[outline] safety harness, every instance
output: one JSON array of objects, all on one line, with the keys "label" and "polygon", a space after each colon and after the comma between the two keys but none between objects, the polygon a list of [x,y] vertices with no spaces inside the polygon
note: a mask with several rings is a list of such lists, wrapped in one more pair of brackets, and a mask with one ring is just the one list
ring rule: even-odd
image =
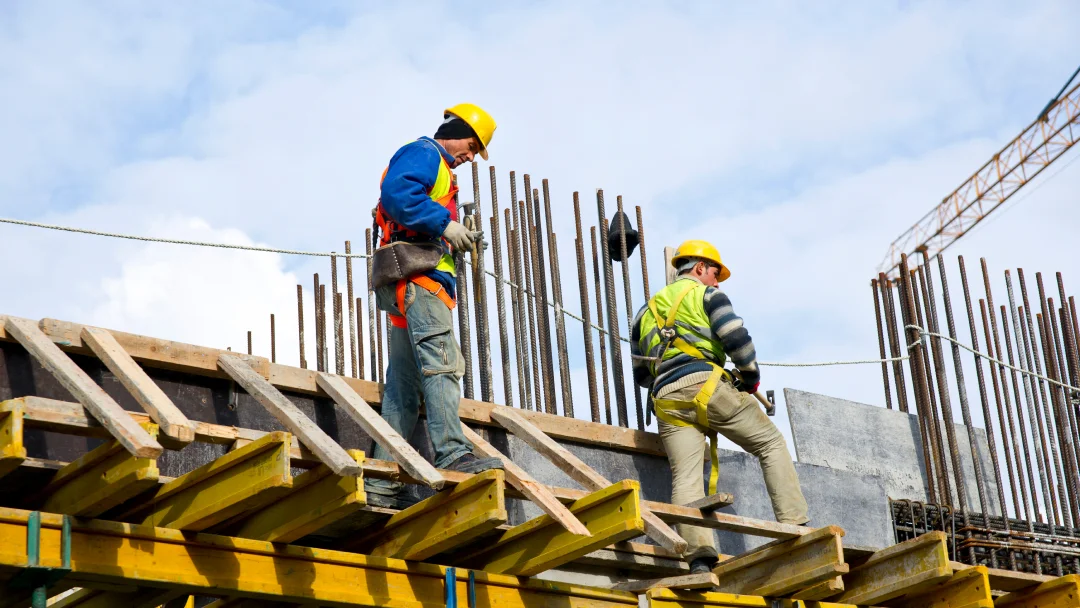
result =
[{"label": "safety harness", "polygon": [[[669,424],[682,427],[693,427],[706,434],[710,443],[710,473],[708,485],[708,495],[716,494],[719,471],[717,444],[717,432],[709,427],[707,415],[709,402],[720,381],[732,381],[730,373],[705,356],[699,349],[679,336],[676,320],[677,313],[684,298],[698,286],[692,282],[675,297],[666,317],[660,315],[654,298],[649,303],[649,308],[654,317],[661,339],[657,357],[653,357],[652,370],[654,378],[657,374],[657,363],[663,359],[663,355],[671,348],[675,348],[687,355],[708,362],[713,368],[709,377],[691,402],[667,399],[652,398],[657,418]],[[696,409],[696,422],[690,422],[672,415],[671,410]]]},{"label": "safety harness", "polygon": [[[390,323],[395,327],[406,328],[405,301],[407,286],[409,282],[427,290],[437,297],[452,310],[456,307],[456,299],[450,296],[439,282],[423,274],[419,274],[398,282],[396,289],[396,304],[400,315],[388,314]],[[406,228],[391,218],[385,211],[380,201],[375,211],[375,233],[381,236],[377,246],[382,247],[399,240],[409,241],[425,237],[420,233]],[[440,151],[439,156],[440,161],[439,174],[450,181],[445,187],[446,193],[433,200],[449,210],[451,220],[457,221],[457,189],[456,178]],[[439,179],[428,193],[429,197],[439,186]],[[388,168],[382,174],[380,185],[385,178]],[[436,237],[437,241],[443,239]]]}]

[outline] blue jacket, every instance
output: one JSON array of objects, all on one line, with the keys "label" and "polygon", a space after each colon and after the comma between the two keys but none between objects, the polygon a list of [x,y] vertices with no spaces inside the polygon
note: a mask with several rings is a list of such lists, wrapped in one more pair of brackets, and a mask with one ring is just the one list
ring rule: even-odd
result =
[{"label": "blue jacket", "polygon": [[[408,229],[437,238],[442,234],[451,219],[449,210],[432,199],[427,193],[434,185],[438,174],[440,153],[450,165],[455,160],[439,144],[429,137],[423,137],[418,140],[402,146],[391,159],[381,186],[380,199],[384,212],[396,222]],[[451,296],[455,297],[455,278],[448,273],[434,270],[427,273],[429,277],[441,283]]]}]

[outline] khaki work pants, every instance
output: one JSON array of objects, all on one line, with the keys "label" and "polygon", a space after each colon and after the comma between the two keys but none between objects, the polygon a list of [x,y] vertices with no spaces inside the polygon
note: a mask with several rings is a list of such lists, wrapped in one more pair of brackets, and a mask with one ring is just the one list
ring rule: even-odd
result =
[{"label": "khaki work pants", "polygon": [[[759,459],[776,518],[781,523],[802,524],[809,521],[807,504],[801,490],[796,472],[784,438],[753,397],[738,391],[727,382],[719,382],[708,404],[707,414],[710,427]],[[696,427],[674,425],[658,420],[659,431],[672,471],[672,504],[683,505],[705,497],[702,462],[707,462],[707,436]],[[689,544],[684,556],[687,561],[702,557],[717,557],[713,530],[679,523],[676,530]],[[662,391],[659,398],[691,402],[700,390],[703,382],[666,393]],[[671,410],[672,416],[689,421],[696,421],[696,409]]]}]

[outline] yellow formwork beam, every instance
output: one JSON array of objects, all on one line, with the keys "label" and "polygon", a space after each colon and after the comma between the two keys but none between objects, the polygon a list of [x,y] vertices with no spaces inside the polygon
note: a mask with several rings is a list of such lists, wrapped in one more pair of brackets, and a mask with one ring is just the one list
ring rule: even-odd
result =
[{"label": "yellow formwork beam", "polygon": [[24,416],[24,406],[21,401],[12,400],[0,402],[0,478],[20,466],[25,459],[27,455],[23,440]]},{"label": "yellow formwork beam", "polygon": [[[95,517],[125,502],[157,484],[159,476],[155,458],[140,458],[133,455],[117,440],[111,440],[87,453],[60,469],[49,483],[40,493],[44,498],[41,510],[78,516]],[[159,427],[151,422],[141,425],[154,440],[158,437]]]},{"label": "yellow formwork beam", "polygon": [[120,516],[122,520],[135,521],[143,525],[166,527],[196,531],[203,530],[270,503],[288,491],[292,482],[289,453],[291,437],[287,432],[274,432],[233,451],[162,486],[146,503]]},{"label": "yellow formwork beam", "polygon": [[493,530],[507,521],[504,471],[490,470],[472,476],[449,490],[437,494],[393,515],[380,530],[346,542],[344,548],[375,556],[394,557],[419,561],[462,545],[482,534]]},{"label": "yellow formwork beam", "polygon": [[[164,605],[169,607],[193,605],[193,598],[183,591],[164,589],[140,589],[132,591],[117,591],[83,588],[58,600],[50,600],[49,608],[157,608]],[[179,598],[185,598],[186,603]]]},{"label": "yellow formwork beam", "polygon": [[898,608],[993,608],[994,605],[987,568],[983,565],[954,572],[953,576],[934,587],[917,594],[908,594],[902,600],[891,602],[890,606]]},{"label": "yellow formwork beam", "polygon": [[569,562],[597,549],[643,534],[645,526],[640,506],[640,487],[637,481],[624,480],[579,499],[570,505],[570,510],[588,529],[593,536],[585,537],[570,532],[548,515],[540,516],[508,530],[492,543],[491,547],[465,557],[464,562],[471,566],[491,572],[530,576]]},{"label": "yellow formwork beam", "polygon": [[1039,585],[1029,590],[1014,592],[998,598],[994,606],[1001,608],[1080,608],[1080,575],[1073,574],[1057,578]]},{"label": "yellow formwork beam", "polygon": [[[287,543],[295,541],[351,514],[366,504],[363,476],[337,476],[327,465],[321,465],[295,477],[289,494],[262,510],[248,517],[236,529],[234,536],[276,542]],[[362,465],[365,457],[364,452],[359,450],[347,450],[358,465]]]},{"label": "yellow formwork beam", "polygon": [[829,581],[848,572],[848,566],[845,562],[841,542],[844,530],[836,526],[827,526],[794,539],[774,541],[747,553],[720,563],[712,570],[719,578],[718,592],[768,596],[785,596]]},{"label": "yellow formwork beam", "polygon": [[[71,569],[64,581],[83,587],[122,585],[182,590],[195,595],[241,597],[299,604],[345,607],[389,606],[398,608],[443,605],[447,568],[430,564],[207,534],[96,520],[76,520],[70,529]],[[630,593],[481,572],[474,573],[477,605],[504,608],[555,606],[562,608],[628,608],[637,606],[637,597]],[[0,508],[0,571],[27,567],[28,511]],[[61,515],[42,513],[40,565],[55,568],[61,566]],[[468,572],[458,568],[455,589],[459,605],[466,605]]]},{"label": "yellow formwork beam", "polygon": [[768,598],[757,596],[717,592],[706,592],[684,591],[662,588],[649,590],[646,594],[649,608],[860,608],[856,605],[826,602]]},{"label": "yellow formwork beam", "polygon": [[934,531],[876,552],[865,562],[843,577],[846,590],[833,600],[861,605],[879,605],[890,600],[920,593],[948,580],[954,575],[948,556],[945,533]]}]

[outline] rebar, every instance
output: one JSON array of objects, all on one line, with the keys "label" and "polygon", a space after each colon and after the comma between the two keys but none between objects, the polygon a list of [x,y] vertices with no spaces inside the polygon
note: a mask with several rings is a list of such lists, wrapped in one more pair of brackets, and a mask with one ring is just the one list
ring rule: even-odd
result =
[{"label": "rebar", "polygon": [[322,323],[322,313],[320,295],[321,291],[318,273],[314,273],[313,293],[314,299],[315,326],[316,340],[316,367],[317,371],[325,371],[323,356],[323,351],[322,342],[323,338]]},{"label": "rebar", "polygon": [[[1044,500],[1049,506],[1049,522],[1060,525],[1061,521],[1053,471],[1051,467],[1051,454],[1056,451],[1056,443],[1048,426],[1049,420],[1045,419],[1043,404],[1047,399],[1045,387],[1041,378],[1031,380],[1034,399],[1032,403],[1038,425],[1038,434],[1042,449],[1041,462],[1045,470],[1044,487]],[[1022,299],[1022,308],[1020,312],[1024,357],[1027,363],[1027,370],[1035,370],[1037,374],[1042,375],[1042,367],[1040,359],[1035,349],[1035,336],[1030,307],[1022,268],[1017,269]],[[1036,381],[1039,390],[1035,391]],[[1050,446],[1046,445],[1049,437]]]},{"label": "rebar", "polygon": [[519,405],[520,409],[529,409],[529,401],[531,394],[527,387],[528,367],[528,350],[523,335],[525,330],[521,310],[522,303],[520,293],[521,279],[518,274],[516,245],[517,241],[516,230],[512,227],[510,209],[503,210],[507,229],[506,233],[507,239],[508,267],[510,282],[517,287],[511,287],[511,306],[514,331],[515,359],[518,379]]},{"label": "rebar", "polygon": [[270,315],[270,335],[271,357],[271,362],[276,364],[276,337],[275,316],[272,312]]},{"label": "rebar", "polygon": [[617,319],[617,307],[612,262],[608,248],[609,236],[609,231],[605,213],[603,191],[598,188],[597,193],[597,201],[600,231],[599,235],[603,262],[607,301],[608,330],[609,334],[615,398],[619,417],[619,426],[626,428],[629,426],[625,390],[623,365],[620,334]]},{"label": "rebar", "polygon": [[[1077,491],[1073,481],[1073,473],[1075,466],[1071,459],[1072,445],[1069,435],[1070,431],[1067,420],[1062,418],[1063,409],[1062,388],[1050,384],[1049,389],[1053,416],[1048,421],[1048,426],[1053,426],[1061,440],[1059,453],[1055,462],[1058,479],[1059,504],[1062,512],[1062,524],[1067,529],[1072,529],[1074,520],[1074,502]],[[1036,314],[1040,340],[1042,345],[1047,377],[1058,382],[1061,378],[1056,349],[1056,332],[1051,327],[1053,315]],[[1044,310],[1048,307],[1046,300],[1041,300]],[[1052,309],[1052,300],[1049,307]]]},{"label": "rebar", "polygon": [[[1063,439],[1062,446],[1066,478],[1069,484],[1070,508],[1069,514],[1071,518],[1067,523],[1066,534],[1075,538],[1080,536],[1080,531],[1076,527],[1080,522],[1080,461],[1076,452],[1077,428],[1069,416],[1069,392],[1058,386],[1059,391],[1058,410],[1057,414],[1060,434]],[[1048,321],[1053,337],[1053,357],[1057,363],[1056,370],[1059,381],[1065,381],[1069,376],[1067,369],[1068,366],[1063,353],[1063,331],[1059,331],[1058,318],[1051,314]],[[1074,565],[1080,572],[1080,555],[1073,559]],[[1054,310],[1053,299],[1049,298],[1046,303],[1050,311]],[[1063,309],[1057,309],[1064,320]]]},{"label": "rebar", "polygon": [[[1030,511],[1025,513],[1025,518],[1031,521],[1043,522],[1038,502],[1038,486],[1035,482],[1030,446],[1023,414],[1022,392],[1019,383],[1018,374],[1014,370],[1010,370],[1012,379],[1012,392],[1016,399],[1016,420],[1019,431],[1023,457],[1018,456],[1018,463],[1022,463],[1022,467],[1026,473],[1027,486],[1030,491]],[[1003,335],[1008,365],[1016,366],[1013,351],[1011,333],[1009,328],[1007,307],[1001,304],[1000,309]],[[1025,510],[1029,506],[1025,504]]]},{"label": "rebar", "polygon": [[[939,474],[938,479],[941,493],[944,498],[942,505],[954,506],[949,478],[948,464],[949,460],[945,448],[946,440],[934,391],[936,379],[932,362],[931,341],[925,338],[928,352],[924,360],[924,379],[928,389],[929,421],[931,428],[931,436],[934,442]],[[929,312],[929,299],[926,279],[922,266],[916,267],[917,281],[922,297],[922,302],[926,302],[927,312]],[[915,303],[915,310],[916,318],[920,327],[926,327],[930,326],[929,320],[925,325],[920,300],[916,294]]]},{"label": "rebar", "polygon": [[[477,330],[477,348],[479,360],[479,373],[482,400],[489,403],[493,402],[491,353],[490,332],[486,285],[485,261],[486,253],[482,243],[475,243],[472,249],[474,297],[473,301]],[[474,203],[473,212],[475,230],[483,230],[484,226],[480,201],[480,190],[478,165],[474,160],[471,164]]]},{"label": "rebar", "polygon": [[247,355],[253,355],[252,344],[252,333],[249,329],[247,332]]},{"label": "rebar", "polygon": [[337,258],[332,252],[330,259],[332,280],[331,284],[333,325],[334,346],[335,358],[335,371],[337,375],[344,375],[344,343],[341,303],[338,287]]},{"label": "rebar", "polygon": [[[1070,426],[1070,431],[1069,435],[1072,439],[1074,448],[1073,458],[1077,466],[1074,470],[1077,482],[1078,490],[1080,490],[1080,427],[1078,423],[1076,410],[1072,405],[1080,401],[1080,393],[1072,391],[1066,391],[1064,406],[1065,414]],[[1066,308],[1067,304],[1058,309],[1061,327],[1062,341],[1064,345],[1064,353],[1066,372],[1063,376],[1068,377],[1072,386],[1077,386],[1077,376],[1075,372],[1076,361],[1075,356],[1075,346],[1072,342],[1071,320]],[[1080,528],[1080,516],[1076,520]],[[1078,512],[1080,512],[1080,505],[1078,503]],[[1080,497],[1075,502],[1080,503]]]},{"label": "rebar", "polygon": [[[1060,408],[1058,388],[1048,383],[1049,399],[1043,394],[1046,425],[1057,477],[1058,505],[1061,512],[1060,523],[1068,528],[1072,527],[1070,504],[1066,488],[1066,476],[1061,466],[1064,459],[1062,454],[1065,444],[1066,438],[1060,435],[1061,423],[1058,413]],[[1042,348],[1042,357],[1045,363],[1047,377],[1057,379],[1057,366],[1053,348],[1049,343],[1051,336],[1048,325],[1043,328],[1043,322],[1049,323],[1051,317],[1048,307],[1041,273],[1036,272],[1036,281],[1042,315],[1036,314],[1036,318],[1042,317],[1038,322],[1040,341]],[[1035,335],[1032,331],[1031,339],[1034,347]],[[1060,448],[1058,440],[1059,436],[1062,442]],[[1071,487],[1071,475],[1069,475],[1069,483]]]},{"label": "rebar", "polygon": [[553,296],[555,306],[556,342],[558,350],[559,370],[563,404],[563,414],[567,417],[574,417],[570,374],[563,305],[559,249],[552,219],[548,179],[542,179],[542,188],[550,254],[549,258]]},{"label": "rebar", "polygon": [[879,273],[878,284],[882,294],[882,302],[884,307],[892,357],[894,358],[892,365],[897,394],[898,406],[901,412],[909,413],[906,385],[903,368],[903,363],[900,359],[903,353],[896,322],[895,304],[890,282],[884,273]]},{"label": "rebar", "polygon": [[[385,313],[376,309],[375,316],[375,324],[377,355],[377,371],[378,383],[385,383],[385,369],[383,353],[384,349],[383,317]],[[387,356],[389,356],[389,345],[387,345]]]},{"label": "rebar", "polygon": [[[639,241],[638,249],[642,268],[642,276],[644,300],[647,304],[651,299],[649,283],[646,250],[642,211],[640,206],[635,206]],[[645,427],[651,426],[652,410],[651,391],[645,406]]]},{"label": "rebar", "polygon": [[[915,349],[924,347],[916,332],[914,341],[910,333],[905,337],[910,341],[907,349],[912,380],[915,408],[920,434],[920,442],[922,449],[926,492],[929,502],[938,504],[938,484],[934,464],[934,448],[930,432],[931,426],[925,414],[924,392],[920,390],[923,385],[922,365],[916,365],[916,359],[910,353]],[[906,274],[895,283],[897,288],[900,307],[901,323],[907,332],[913,331],[907,328],[915,322],[912,306],[913,297],[910,293],[911,274]],[[892,290],[889,290],[889,301],[893,303]]]},{"label": "rebar", "polygon": [[878,279],[871,279],[870,285],[872,290],[875,309],[875,318],[879,343],[879,352],[882,360],[881,365],[886,406],[888,410],[893,410],[889,377],[888,364],[883,360],[887,358],[881,319],[881,305],[879,296]]},{"label": "rebar", "polygon": [[[522,232],[522,226],[525,220],[524,203],[518,199],[517,192],[516,174],[513,170],[509,174],[511,199],[508,206],[511,210],[513,231],[513,243],[510,249],[513,253],[512,267],[516,276],[517,312],[520,324],[520,343],[518,353],[519,368],[523,371],[520,375],[525,379],[521,389],[522,409],[532,409],[539,411],[539,389],[533,393],[534,378],[533,374],[535,353],[535,343],[530,335],[534,329],[531,322],[527,324],[525,319],[532,319],[525,313],[533,303],[527,292],[530,283],[529,268],[523,261],[523,257],[529,254],[524,242],[528,240]],[[521,363],[521,357],[525,357],[524,364]],[[510,218],[506,223],[510,227]],[[534,350],[530,356],[530,348]],[[534,395],[537,402],[533,402]]]},{"label": "rebar", "polygon": [[352,378],[357,378],[357,351],[356,328],[356,317],[353,272],[353,267],[351,253],[351,241],[345,240],[347,293],[349,326],[349,346],[350,374]]},{"label": "rebar", "polygon": [[[626,230],[628,226],[622,225],[620,232],[620,240],[621,266],[624,290],[624,301],[626,312],[628,335],[632,335],[634,313],[631,294],[628,254],[626,239]],[[635,399],[636,424],[639,430],[645,431],[645,422],[640,388],[636,383],[632,383],[632,389]],[[626,221],[623,205],[622,196],[617,195],[617,212],[622,220]]]},{"label": "rebar", "polygon": [[372,281],[373,269],[373,260],[372,253],[373,245],[371,229],[365,229],[366,252],[368,256],[366,260],[368,304],[368,327],[370,360],[372,368],[370,377],[374,381],[378,381],[380,372],[378,367],[377,346],[378,335],[376,325],[376,307]]},{"label": "rebar", "polygon": [[529,235],[531,231],[531,223],[528,219],[528,206],[525,201],[519,201],[521,225],[518,236],[521,240],[523,256],[519,263],[524,270],[519,276],[524,276],[524,285],[523,290],[528,310],[529,346],[531,353],[531,360],[533,396],[533,410],[539,412],[544,411],[542,403],[543,383],[539,370],[542,364],[538,349],[540,349],[540,329],[537,321],[535,308],[543,305],[538,303],[536,293],[532,279],[532,270],[534,262],[534,256]]},{"label": "rebar", "polygon": [[326,337],[326,332],[329,331],[326,316],[326,285],[321,283],[319,293],[322,328],[320,333],[322,338],[323,350],[322,354],[323,362],[323,371],[330,372],[329,347],[329,342]]},{"label": "rebar", "polygon": [[524,178],[526,190],[526,202],[530,215],[529,237],[532,244],[534,291],[538,300],[538,316],[540,336],[545,404],[545,411],[550,414],[558,414],[555,392],[554,364],[552,352],[550,318],[548,310],[548,299],[546,269],[543,261],[545,257],[544,253],[539,190],[531,187],[530,176],[526,174]]},{"label": "rebar", "polygon": [[362,299],[356,296],[355,301],[356,331],[357,335],[356,338],[358,347],[357,351],[358,369],[358,373],[357,377],[360,379],[365,379],[365,358],[363,345],[364,343],[363,318],[364,311],[363,310]]},{"label": "rebar", "polygon": [[601,422],[600,416],[592,335],[592,324],[587,282],[587,273],[585,261],[583,237],[580,208],[579,193],[575,191],[573,195],[573,202],[576,234],[575,247],[579,285],[579,300],[583,320],[583,332],[586,366],[586,371],[590,402],[590,411],[592,421],[597,423]]},{"label": "rebar", "polygon": [[612,408],[617,406],[611,402],[609,391],[608,369],[604,327],[604,309],[600,273],[600,258],[598,257],[596,227],[590,227],[590,231],[596,298],[597,321],[595,325],[599,328],[599,356],[601,364],[601,375],[606,421],[607,425],[613,425],[613,419]]},{"label": "rebar", "polygon": [[496,304],[499,330],[502,379],[504,390],[504,404],[509,407],[513,407],[513,387],[511,371],[509,338],[506,319],[502,249],[495,166],[490,166],[489,171],[491,190],[492,214],[490,219],[491,239],[494,261]]},{"label": "rebar", "polygon": [[299,355],[300,365],[301,369],[307,369],[307,363],[305,349],[304,322],[303,301],[303,293],[302,286],[297,284],[298,327]]},{"label": "rebar", "polygon": [[455,274],[459,332],[459,346],[461,350],[465,369],[462,379],[463,391],[465,398],[470,399],[474,398],[473,381],[473,370],[469,308],[468,285],[466,277],[465,251],[455,251]]}]

